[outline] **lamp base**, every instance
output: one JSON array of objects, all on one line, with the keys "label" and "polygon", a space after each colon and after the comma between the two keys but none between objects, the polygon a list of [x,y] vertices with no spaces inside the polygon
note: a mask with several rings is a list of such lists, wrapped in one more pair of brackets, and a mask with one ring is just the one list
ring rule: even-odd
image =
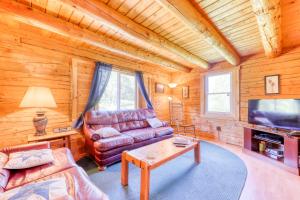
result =
[{"label": "lamp base", "polygon": [[37,114],[33,119],[33,123],[36,130],[36,131],[35,135],[38,136],[45,135],[46,133],[46,128],[48,121],[47,116],[46,118],[45,112],[41,111],[37,111],[36,114]]}]

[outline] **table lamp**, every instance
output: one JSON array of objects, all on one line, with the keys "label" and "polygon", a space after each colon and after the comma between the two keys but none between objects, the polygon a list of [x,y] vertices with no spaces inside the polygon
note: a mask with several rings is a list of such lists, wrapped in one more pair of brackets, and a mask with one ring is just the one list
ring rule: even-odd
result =
[{"label": "table lamp", "polygon": [[47,134],[46,133],[46,128],[48,120],[45,114],[45,111],[42,110],[42,108],[56,108],[57,106],[53,96],[50,89],[46,87],[29,87],[26,92],[19,107],[24,108],[38,108],[40,109],[36,112],[36,116],[33,119],[33,123],[36,130],[36,131],[35,135],[39,135],[38,136]]}]

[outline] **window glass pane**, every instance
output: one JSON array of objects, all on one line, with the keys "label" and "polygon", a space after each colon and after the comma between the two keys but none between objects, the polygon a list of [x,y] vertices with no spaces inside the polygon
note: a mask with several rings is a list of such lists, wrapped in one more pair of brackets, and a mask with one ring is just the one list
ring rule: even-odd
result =
[{"label": "window glass pane", "polygon": [[223,74],[210,76],[207,78],[208,89],[208,93],[229,93],[231,90],[231,74],[229,73],[225,73],[227,74]]},{"label": "window glass pane", "polygon": [[231,110],[230,101],[231,99],[230,94],[208,94],[207,99],[207,111],[210,112],[222,112],[229,113]]},{"label": "window glass pane", "polygon": [[120,109],[124,110],[125,109],[135,109],[136,107],[136,89],[135,76],[121,73],[120,76]]},{"label": "window glass pane", "polygon": [[117,96],[118,89],[117,91],[118,84],[118,80],[117,82],[118,77],[118,73],[114,71],[112,71],[111,74],[108,84],[102,97],[99,103],[99,109],[103,110],[117,110],[117,101],[118,95]]}]

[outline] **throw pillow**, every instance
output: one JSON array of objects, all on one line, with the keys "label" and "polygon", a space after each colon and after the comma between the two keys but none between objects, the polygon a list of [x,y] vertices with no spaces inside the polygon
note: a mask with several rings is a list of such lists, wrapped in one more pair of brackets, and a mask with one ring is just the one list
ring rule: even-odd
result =
[{"label": "throw pillow", "polygon": [[33,150],[17,152],[9,154],[9,160],[6,164],[4,168],[7,169],[24,169],[42,165],[45,164],[53,162],[54,160],[51,149],[42,149],[38,150]]},{"label": "throw pillow", "polygon": [[155,118],[150,118],[146,119],[149,124],[152,128],[156,128],[164,126],[163,125],[163,124],[159,119]]},{"label": "throw pillow", "polygon": [[103,139],[113,137],[119,136],[122,134],[119,131],[111,127],[105,127],[101,128],[93,132],[92,136],[92,140],[95,141],[100,140],[98,139]]},{"label": "throw pillow", "polygon": [[57,178],[53,179],[49,179],[49,180],[32,183],[30,183],[21,187],[16,188],[5,192],[0,195],[0,200],[55,200],[59,199],[62,200],[68,200],[73,199],[68,195],[66,183],[64,178]]}]

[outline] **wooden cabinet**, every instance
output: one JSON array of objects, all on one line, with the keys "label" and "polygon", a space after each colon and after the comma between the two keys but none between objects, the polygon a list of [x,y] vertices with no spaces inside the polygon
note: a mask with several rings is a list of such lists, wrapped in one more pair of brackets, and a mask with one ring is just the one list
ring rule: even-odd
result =
[{"label": "wooden cabinet", "polygon": [[295,168],[299,168],[299,140],[300,138],[292,137],[285,136],[284,139],[284,148],[285,146],[284,153],[284,164],[285,164],[291,167]]},{"label": "wooden cabinet", "polygon": [[[296,174],[300,175],[299,164],[299,144],[300,137],[292,137],[287,135],[287,133],[283,132],[267,130],[256,129],[252,128],[244,128],[244,152],[252,155],[256,157],[264,160],[280,167],[286,170]],[[264,141],[267,144],[274,144],[282,147],[283,151],[283,157],[278,159],[271,158],[267,153],[259,151],[259,145],[260,141]],[[256,137],[260,135],[265,135],[276,138],[278,139],[271,140],[258,137]]]}]

